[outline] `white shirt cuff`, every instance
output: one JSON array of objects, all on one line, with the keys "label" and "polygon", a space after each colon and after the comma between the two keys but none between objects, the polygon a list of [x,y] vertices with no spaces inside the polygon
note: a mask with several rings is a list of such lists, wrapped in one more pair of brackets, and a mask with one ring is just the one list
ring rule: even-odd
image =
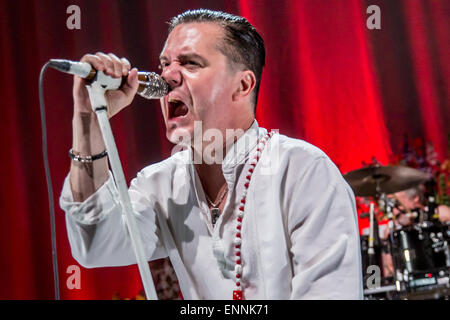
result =
[{"label": "white shirt cuff", "polygon": [[109,178],[98,190],[83,202],[76,202],[74,201],[69,179],[70,177],[70,173],[66,176],[60,198],[60,205],[62,209],[79,223],[87,225],[91,225],[96,224],[105,219],[119,203],[119,195],[112,176],[112,172],[109,172]]}]

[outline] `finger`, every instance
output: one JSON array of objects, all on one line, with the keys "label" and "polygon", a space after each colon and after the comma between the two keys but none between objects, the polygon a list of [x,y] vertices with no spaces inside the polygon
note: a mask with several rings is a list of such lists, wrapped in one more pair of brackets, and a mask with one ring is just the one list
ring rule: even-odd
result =
[{"label": "finger", "polygon": [[104,63],[101,59],[101,58],[95,55],[91,54],[86,54],[79,60],[82,62],[86,62],[90,64],[91,64],[92,67],[99,71],[104,71],[106,67]]},{"label": "finger", "polygon": [[121,58],[122,65],[123,67],[122,66],[122,71],[124,76],[127,76],[131,68],[131,63],[124,57]]},{"label": "finger", "polygon": [[102,60],[105,65],[105,74],[112,76],[114,76],[115,75],[114,64],[111,58],[107,55],[101,52],[97,52],[96,55],[97,56]]},{"label": "finger", "polygon": [[113,53],[109,53],[108,56],[112,59],[114,66],[115,76],[117,77],[121,77],[122,75],[122,63],[120,59],[115,55]]},{"label": "finger", "polygon": [[128,96],[136,94],[138,86],[139,85],[137,76],[138,70],[135,68],[134,68],[129,72],[126,83],[123,85],[123,89],[124,93]]}]

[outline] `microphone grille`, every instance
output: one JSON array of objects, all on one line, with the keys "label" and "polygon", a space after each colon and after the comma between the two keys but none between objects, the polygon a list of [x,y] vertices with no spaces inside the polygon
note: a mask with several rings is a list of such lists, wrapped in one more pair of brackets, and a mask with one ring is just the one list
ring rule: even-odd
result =
[{"label": "microphone grille", "polygon": [[159,75],[153,72],[145,72],[146,78],[146,82],[138,82],[143,85],[144,85],[144,89],[140,92],[138,94],[147,99],[157,99],[161,98],[168,93],[168,85],[166,81]]}]

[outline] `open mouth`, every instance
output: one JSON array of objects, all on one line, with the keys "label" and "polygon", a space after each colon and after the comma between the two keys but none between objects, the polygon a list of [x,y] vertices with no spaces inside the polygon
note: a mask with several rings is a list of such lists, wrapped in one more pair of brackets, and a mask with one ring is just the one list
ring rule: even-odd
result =
[{"label": "open mouth", "polygon": [[169,119],[186,116],[185,115],[187,114],[189,110],[187,106],[181,101],[177,99],[173,98],[170,98],[168,102],[169,112]]}]

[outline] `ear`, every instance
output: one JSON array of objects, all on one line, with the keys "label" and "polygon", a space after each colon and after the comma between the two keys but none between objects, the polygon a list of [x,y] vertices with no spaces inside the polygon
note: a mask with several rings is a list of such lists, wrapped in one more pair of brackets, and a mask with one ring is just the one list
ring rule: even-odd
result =
[{"label": "ear", "polygon": [[249,70],[245,70],[240,72],[239,73],[238,81],[236,89],[232,96],[233,100],[234,101],[235,101],[248,97],[252,92],[256,84],[256,78],[253,72]]}]

